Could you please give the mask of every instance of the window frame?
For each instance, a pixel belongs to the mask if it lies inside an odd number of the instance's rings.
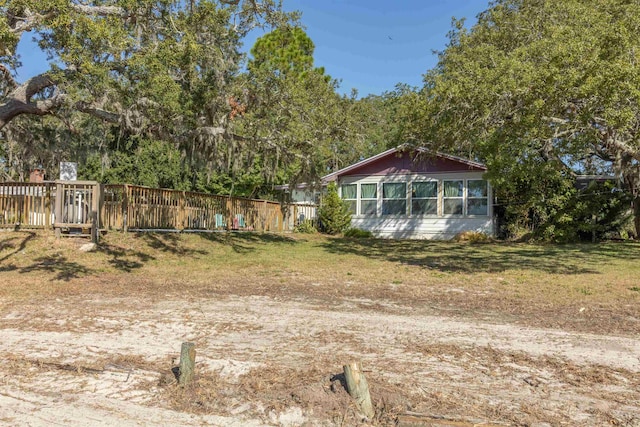
[[[410,215],[412,216],[427,217],[438,217],[439,208],[440,200],[439,202],[440,182],[438,179],[418,179],[411,181],[411,187],[410,196],[411,202],[410,206],[411,210]],[[427,183],[435,183],[435,195],[427,197],[414,197],[414,184],[424,184]],[[435,200],[435,213],[414,213],[414,200],[418,201],[425,200]]]
[[[356,215],[358,210],[358,187],[357,183],[344,183],[340,185],[340,195],[341,199],[349,203],[350,207],[350,211],[351,215]],[[345,198],[344,195],[344,187],[348,187],[346,186],[354,186],[356,189],[355,194],[355,198]],[[351,209],[352,205],[352,203],[356,203],[353,205],[354,209],[353,210]]]
[[[407,191],[408,187],[408,181],[388,181],[386,182],[382,182],[380,198],[381,198],[381,216],[389,217],[390,216],[407,216],[408,206],[408,195]],[[404,198],[385,198],[384,191],[384,185],[397,185],[401,183],[404,187]],[[392,201],[404,201],[404,213],[385,213],[385,202],[389,202]]]
[[[484,217],[489,216],[489,197],[490,195],[489,184],[487,180],[481,178],[479,179],[467,179],[466,182],[465,213],[466,215],[472,217]],[[485,191],[485,195],[481,197],[471,197],[469,190],[469,183],[474,181],[479,182],[484,182],[485,186],[484,191]],[[484,214],[473,214],[469,213],[469,202],[473,200],[485,200],[486,210]]]
[[[442,179],[442,216],[465,216],[465,198],[466,180],[461,178],[457,179]],[[457,182],[461,183],[461,194],[458,196],[446,196],[446,182]],[[447,206],[446,202],[450,200],[459,201],[460,203],[460,208],[461,208],[459,213],[451,213],[446,211]]]
[[[358,208],[359,216],[368,217],[376,217],[378,214],[378,195],[379,191],[378,187],[378,183],[363,182],[365,183],[359,183],[358,204]],[[366,185],[375,187],[375,197],[371,198],[364,198],[362,195],[362,186],[368,186]],[[373,212],[364,212],[363,206],[363,202],[374,202],[375,208]]]

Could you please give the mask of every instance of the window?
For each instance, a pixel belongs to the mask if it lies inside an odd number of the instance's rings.
[[[438,190],[437,181],[430,181],[428,182],[412,182],[412,196],[411,215],[437,215],[437,204]]]
[[[360,213],[362,215],[377,215],[377,184],[373,184],[361,184],[360,187],[361,192]]]
[[[406,215],[407,207],[406,196],[407,198],[406,189],[406,183],[383,183],[382,215]]]
[[[467,180],[467,215],[488,215],[488,195],[487,182],[483,180]]]
[[[342,199],[348,202],[351,214],[356,214],[357,200],[357,184],[346,184],[341,186],[341,191]]]
[[[443,206],[443,214],[463,215],[463,180],[453,180],[451,181],[444,181]]]

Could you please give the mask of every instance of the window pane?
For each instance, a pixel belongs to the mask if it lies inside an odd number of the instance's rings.
[[[420,198],[437,197],[437,182],[412,182],[412,197],[416,198]]]
[[[414,199],[412,202],[412,215],[437,215],[437,199]]]
[[[343,199],[356,199],[357,184],[349,184],[347,185],[343,185],[341,186],[342,196]]]
[[[406,183],[383,183],[383,199],[406,199]]]
[[[487,197],[487,182],[483,180],[468,180],[468,197],[478,198]]]
[[[361,214],[364,215],[376,215],[377,213],[377,200],[361,200]]]
[[[444,197],[463,197],[463,180],[457,180],[455,181],[444,181]]]
[[[487,198],[480,198],[476,199],[468,199],[467,214],[470,215],[482,215],[487,216],[488,212]]]
[[[382,215],[406,215],[406,200],[383,200],[382,207]]]
[[[361,198],[364,199],[372,199],[377,198],[377,184],[361,184]]]
[[[349,210],[352,215],[355,215],[356,213],[357,201],[355,200],[351,200],[347,201],[347,203],[349,206]]]
[[[443,213],[446,214],[459,214],[459,215],[463,214],[463,204],[462,199],[445,199],[443,205]]]

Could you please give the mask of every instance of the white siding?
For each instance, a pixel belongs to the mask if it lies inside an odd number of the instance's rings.
[[[378,204],[377,215],[353,215],[351,223],[352,227],[370,231],[377,237],[388,238],[435,239],[451,239],[461,232],[470,231],[482,232],[494,236],[494,227],[492,207],[492,189],[488,185],[488,215],[444,215],[442,211],[443,190],[443,181],[452,180],[465,180],[465,214],[466,212],[466,196],[467,180],[481,180],[484,172],[460,172],[458,173],[417,174],[407,175],[373,176],[349,176],[341,178],[339,184],[357,184],[374,183],[378,184]],[[429,181],[438,180],[438,215],[382,215],[382,184],[386,182],[398,182]],[[410,185],[407,185],[407,200],[408,210],[410,210],[411,200],[411,194]],[[357,213],[360,213],[360,200],[358,199]]]
[[[357,217],[353,216],[351,223],[352,227],[371,231],[376,237],[387,238],[426,239],[451,239],[461,232],[470,231],[482,232],[492,236],[494,232],[492,219],[488,217],[466,218],[453,218],[437,217],[431,218],[427,217],[417,218],[385,218],[381,217],[369,218]]]

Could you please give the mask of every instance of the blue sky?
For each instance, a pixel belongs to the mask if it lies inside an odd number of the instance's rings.
[[[285,9],[302,11],[302,23],[316,47],[315,54],[315,66],[323,66],[328,74],[341,81],[341,92],[348,93],[355,87],[360,96],[382,93],[393,89],[397,83],[405,83],[414,86],[421,86],[424,72],[436,66],[437,58],[431,51],[443,49],[447,43],[446,34],[450,30],[451,18],[467,18],[467,25],[474,24],[476,15],[488,7],[488,0],[283,0]],[[17,71],[20,81],[48,69],[46,57],[30,41],[31,36],[27,35],[19,46],[23,67]],[[255,40],[251,38],[245,41],[245,50],[249,50]],[[254,37],[261,36],[263,32],[255,32]]]

